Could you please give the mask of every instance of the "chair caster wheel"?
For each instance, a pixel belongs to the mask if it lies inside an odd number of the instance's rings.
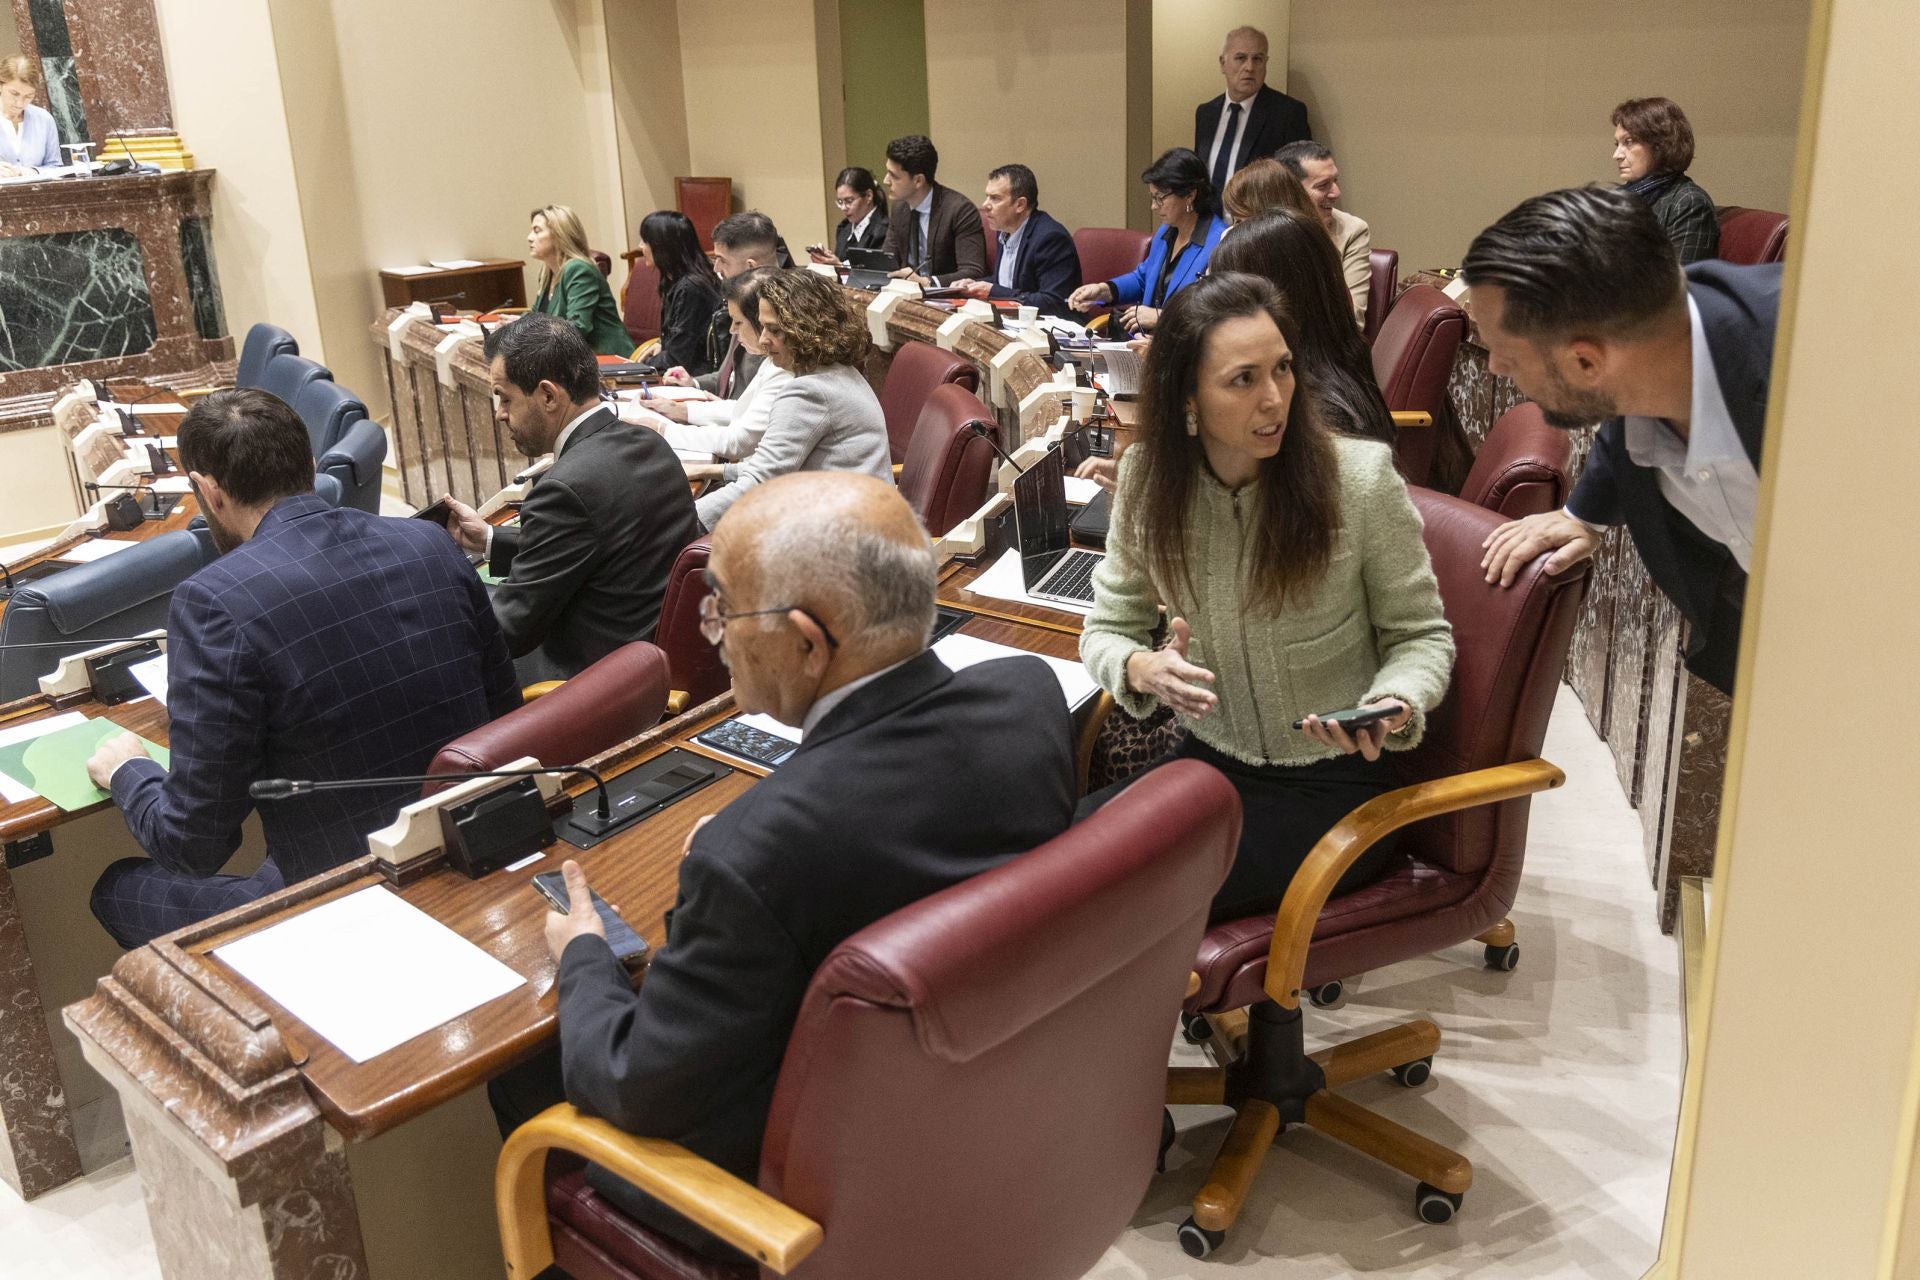
[[[1178,1229],[1178,1239],[1181,1247],[1186,1254],[1196,1259],[1205,1259],[1225,1240],[1225,1232],[1202,1229],[1190,1217]]]
[[[1163,1109],[1163,1121],[1156,1162],[1156,1173],[1164,1173],[1166,1168],[1166,1155],[1176,1139],[1176,1130],[1173,1118],[1169,1110]]]
[[[1437,1225],[1450,1221],[1460,1207],[1464,1198],[1462,1194],[1444,1192],[1422,1182],[1416,1189],[1415,1202],[1416,1213],[1426,1223]]]
[[[1519,947],[1516,943],[1505,946],[1486,946],[1484,954],[1486,967],[1495,971],[1510,972],[1516,968],[1519,956]]]
[[[1181,1016],[1181,1028],[1184,1039],[1191,1045],[1201,1045],[1213,1036],[1213,1026],[1203,1014],[1183,1014]]]
[[[1433,1059],[1429,1056],[1422,1059],[1392,1068],[1390,1073],[1398,1084],[1407,1088],[1418,1088],[1430,1079]]]
[[[1320,1008],[1335,1007],[1344,998],[1344,983],[1340,980],[1333,980],[1308,990],[1308,996],[1313,1005]]]

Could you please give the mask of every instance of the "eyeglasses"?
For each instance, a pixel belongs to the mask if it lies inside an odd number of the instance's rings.
[[[837,640],[825,624],[812,612],[801,606],[793,604],[758,610],[732,612],[722,611],[717,602],[717,595],[711,591],[701,599],[699,608],[700,632],[709,644],[717,647],[722,643],[726,624],[734,619],[800,612],[819,628],[830,649],[837,649]]]
[[[1157,208],[1164,203],[1177,197],[1177,192],[1159,192],[1150,190],[1149,195],[1150,207]]]
[[[836,198],[834,202],[837,208],[844,210],[852,208],[860,202],[861,197],[856,197],[852,198]]]

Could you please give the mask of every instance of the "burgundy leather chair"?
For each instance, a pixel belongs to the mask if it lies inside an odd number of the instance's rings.
[[[634,642],[616,649],[546,694],[450,742],[435,755],[425,773],[442,774],[496,769],[524,756],[533,756],[544,765],[576,764],[650,729],[659,722],[668,697],[668,666],[666,655],[652,643]],[[426,796],[450,784],[426,783],[421,794]]]
[[[1395,440],[1396,463],[1409,484],[1425,484],[1438,446],[1439,428],[1446,412],[1446,388],[1454,359],[1466,332],[1466,313],[1437,288],[1415,284],[1400,295],[1384,318],[1371,347],[1373,370],[1398,429]]]
[[[1157,770],[1085,822],[1031,852],[892,914],[841,943],[815,972],[786,1050],[765,1135],[757,1189],[666,1141],[634,1138],[562,1104],[535,1118],[508,1138],[496,1171],[496,1195],[509,1276],[530,1278],[555,1259],[576,1280],[730,1280],[792,1272],[817,1280],[1078,1280],[1135,1214],[1151,1175],[1163,1116],[1169,1020],[1178,1009],[1209,906],[1231,863],[1241,823],[1236,793],[1213,768],[1184,760]],[[557,1147],[591,1159],[672,1204],[761,1263],[730,1268],[700,1261],[619,1213],[571,1171],[546,1185],[547,1153]]]
[[[1750,265],[1780,262],[1784,259],[1789,220],[1785,214],[1736,206],[1723,206],[1716,209],[1720,230],[1718,258],[1735,264]]]
[[[712,237],[713,227],[732,212],[733,191],[731,177],[675,177],[676,208],[687,215],[694,225],[703,251],[711,253],[714,248]]]
[[[891,461],[898,464],[904,461],[923,408],[935,387],[951,383],[976,393],[979,387],[979,369],[965,358],[923,341],[907,339],[896,348],[883,383],[880,398],[890,443]]]
[[[1565,775],[1538,757],[1586,584],[1587,563],[1550,578],[1542,556],[1523,570],[1509,590],[1486,584],[1479,567],[1483,541],[1502,517],[1453,497],[1413,488],[1458,654],[1448,695],[1430,717],[1422,745],[1398,757],[1406,786],[1365,803],[1318,843],[1274,915],[1227,922],[1209,929],[1197,957],[1198,988],[1185,1007],[1208,1018],[1213,1037],[1245,1045],[1230,1079],[1208,1069],[1172,1072],[1169,1102],[1235,1104],[1233,1128],[1179,1235],[1183,1249],[1200,1258],[1217,1246],[1236,1217],[1268,1147],[1286,1124],[1305,1123],[1418,1179],[1415,1210],[1430,1223],[1450,1219],[1473,1178],[1468,1160],[1332,1092],[1336,1087],[1385,1071],[1410,1088],[1427,1080],[1440,1031],[1425,1018],[1308,1055],[1303,1051],[1300,992],[1476,938],[1490,967],[1511,970],[1519,955],[1508,913],[1520,884],[1531,794],[1560,785]],[[1379,838],[1408,824],[1395,869],[1365,889],[1328,901],[1341,874]]]
[[[1082,280],[1086,283],[1104,282],[1131,272],[1145,260],[1152,239],[1148,233],[1127,228],[1110,228],[1088,227],[1073,231],[1073,237],[1082,272]]]
[[[931,537],[938,538],[975,511],[986,498],[995,454],[990,443],[973,429],[976,425],[997,436],[999,428],[990,410],[972,392],[951,383],[935,386],[920,414],[897,482],[901,493],[918,516]]]
[[[662,335],[662,302],[659,289],[658,270],[644,261],[637,249],[622,255],[628,261],[629,271],[623,290],[621,304],[623,325],[637,347]]]
[[[1496,421],[1480,447],[1459,496],[1463,500],[1512,519],[1561,509],[1570,491],[1571,434],[1548,425],[1538,405],[1529,401],[1513,406]]]
[[[1371,249],[1369,256],[1369,282],[1366,311],[1363,323],[1363,337],[1370,344],[1374,341],[1393,303],[1398,276],[1398,252],[1393,250]]]
[[[670,572],[653,641],[665,652],[670,678],[666,712],[676,715],[688,707],[699,705],[728,688],[732,680],[716,648],[701,635],[699,609],[708,591],[705,578],[711,539],[702,536],[682,550]]]
[[[590,248],[589,252],[593,261],[604,277],[610,279],[612,268],[612,256],[601,250]]]

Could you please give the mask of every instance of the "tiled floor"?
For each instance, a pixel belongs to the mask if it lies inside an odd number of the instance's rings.
[[[1347,1092],[1474,1159],[1477,1180],[1459,1217],[1441,1228],[1413,1219],[1409,1181],[1310,1132],[1290,1132],[1266,1163],[1242,1222],[1211,1260],[1196,1263],[1180,1252],[1174,1233],[1224,1131],[1222,1110],[1181,1109],[1182,1138],[1135,1220],[1087,1280],[1223,1280],[1232,1274],[1311,1279],[1343,1276],[1633,1279],[1645,1273],[1657,1250],[1681,1071],[1676,949],[1655,927],[1636,819],[1621,796],[1607,752],[1563,689],[1545,754],[1569,774],[1567,787],[1534,801],[1528,870],[1514,917],[1523,953],[1518,971],[1500,975],[1481,969],[1476,946],[1361,978],[1340,1010],[1308,1012],[1310,1033],[1344,1038],[1423,1012],[1438,1021],[1445,1037],[1431,1084],[1405,1092],[1384,1079]],[[0,1189],[0,1274],[85,1280],[158,1280],[137,1177],[122,1159],[28,1205]]]

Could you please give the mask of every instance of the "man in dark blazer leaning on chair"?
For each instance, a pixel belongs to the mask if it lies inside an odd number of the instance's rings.
[[[918,134],[895,138],[887,147],[884,180],[891,205],[885,249],[902,265],[891,274],[932,288],[961,278],[976,279],[986,274],[985,242],[979,211],[968,197],[935,181],[939,154],[930,139]]]
[[[1522,566],[1549,550],[1554,570],[1591,555],[1606,527],[1625,523],[1652,579],[1690,622],[1686,666],[1725,693],[1733,689],[1745,586],[1752,555],[1759,472],[1782,275],[1781,264],[1743,267],[1709,259],[1682,270],[1659,220],[1641,199],[1616,187],[1560,190],[1525,201],[1475,239],[1463,263],[1474,315],[1495,373],[1510,376],[1555,426],[1572,429],[1602,421],[1578,482],[1563,511],[1539,514],[1501,526],[1487,539],[1486,578],[1509,586]]]
[[[494,577],[493,607],[524,682],[569,678],[623,644],[653,636],[668,575],[680,551],[699,534],[685,471],[664,438],[647,427],[622,422],[600,398],[596,356],[569,324],[530,314],[491,332],[485,343],[495,403],[518,448],[530,459],[554,452],[553,466],[534,479],[521,505],[519,527],[492,527],[470,507],[449,498],[449,530],[469,554],[487,556]]]
[[[1043,662],[1024,655],[951,671],[926,646],[935,613],[935,566],[927,538],[905,501],[885,482],[851,473],[809,472],[778,478],[745,494],[716,526],[712,546],[706,636],[724,647],[740,711],[763,712],[804,731],[803,745],[776,770],[691,833],[668,933],[637,993],[605,942],[578,866],[565,864],[573,913],[548,916],[547,943],[559,963],[559,1050],[497,1079],[489,1090],[502,1126],[510,1129],[561,1098],[632,1133],[675,1141],[750,1182],[757,1180],[761,1142],[787,1043],[812,973],[839,943],[871,922],[1042,844],[1067,828],[1074,805],[1072,729],[1058,683]],[[721,1258],[742,1256],[631,1186],[595,1169],[589,1181],[646,1225]]]
[[[956,280],[952,283],[976,299],[1006,299],[1037,308],[1041,315],[1065,316],[1068,312],[1066,299],[1081,285],[1081,267],[1072,236],[1063,225],[1039,208],[1037,180],[1029,167],[1011,163],[990,171],[984,192],[989,234],[998,237],[999,256],[989,280]]]
[[[1270,155],[1285,144],[1312,138],[1305,104],[1265,84],[1269,56],[1267,36],[1253,27],[1240,27],[1228,33],[1220,57],[1220,68],[1226,83],[1226,92],[1200,105],[1196,111],[1194,152],[1205,162],[1216,193],[1223,190],[1227,179],[1252,160]]]

